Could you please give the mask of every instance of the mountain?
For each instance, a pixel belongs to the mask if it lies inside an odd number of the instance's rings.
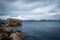
[[[22,21],[29,22],[60,22],[60,20],[24,20]]]
[[[30,22],[60,22],[60,20],[23,20],[21,21]],[[6,23],[6,20],[4,20],[0,19],[0,22],[5,23]]]

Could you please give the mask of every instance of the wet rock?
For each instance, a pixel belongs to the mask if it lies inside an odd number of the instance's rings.
[[[0,29],[0,33],[2,37],[2,40],[22,40],[24,37],[23,33],[20,31],[14,31],[16,32],[12,31],[4,31],[4,27],[3,29]]]

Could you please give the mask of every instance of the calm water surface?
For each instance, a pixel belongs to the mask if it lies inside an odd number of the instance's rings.
[[[21,28],[21,26],[16,27],[16,26],[11,28],[15,29],[13,30],[17,29],[15,30],[20,30],[24,33],[23,34],[27,36],[24,40],[60,40],[60,22],[25,22],[21,23],[23,24]]]

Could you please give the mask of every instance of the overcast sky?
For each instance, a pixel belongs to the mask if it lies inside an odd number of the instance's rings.
[[[16,18],[24,20],[34,20],[47,19],[60,19],[60,0],[0,0],[0,15],[1,17],[0,18],[4,19],[9,18]]]

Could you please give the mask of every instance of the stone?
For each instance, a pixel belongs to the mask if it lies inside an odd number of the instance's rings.
[[[22,21],[18,19],[8,18],[7,21],[6,25],[7,24],[10,26],[22,26]]]

